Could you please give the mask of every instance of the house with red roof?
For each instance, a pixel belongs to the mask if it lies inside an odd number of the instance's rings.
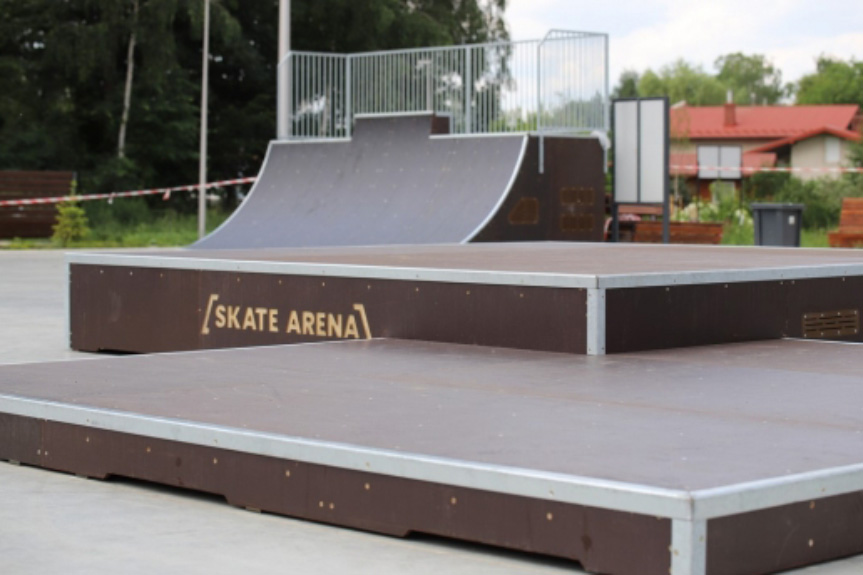
[[[860,140],[863,123],[858,105],[780,106],[737,106],[731,102],[723,106],[695,107],[684,104],[672,106],[670,122],[671,141],[670,175],[684,177],[692,191],[698,190],[701,197],[709,197],[709,186],[715,180],[698,180],[698,150],[700,146],[737,146],[742,150],[742,176],[748,177],[762,167],[780,167],[800,168],[794,174],[805,179],[832,175],[824,168],[836,168],[848,165],[849,143]]]

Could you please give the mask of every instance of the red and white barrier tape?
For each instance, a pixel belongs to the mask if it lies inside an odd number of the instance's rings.
[[[81,201],[107,199],[111,201],[115,198],[119,198],[162,194],[164,200],[168,200],[172,192],[183,192],[200,190],[200,185],[186,185],[167,188],[118,192],[99,194],[89,194],[69,196],[24,199],[0,200],[0,207],[11,206],[20,206],[46,204],[53,204],[72,201]],[[206,183],[203,187],[207,189],[223,187],[231,185],[247,184],[256,181],[257,177],[249,177],[245,178]]]
[[[762,172],[785,173],[831,173],[835,174],[848,173],[863,173],[863,167],[826,167],[822,168],[806,167],[743,167],[739,168],[729,167],[686,165],[670,165],[669,168],[673,171],[697,171],[701,170],[721,172],[737,172],[739,171],[747,173]]]

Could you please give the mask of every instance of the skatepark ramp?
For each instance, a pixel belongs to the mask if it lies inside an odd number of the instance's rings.
[[[516,134],[457,136],[449,134],[449,119],[426,113],[357,117],[351,138],[272,142],[255,186],[239,209],[218,229],[191,247],[207,249],[406,244],[463,243],[481,241],[597,241],[601,238],[604,203],[603,149],[596,138],[557,137]],[[544,170],[539,169],[541,146]]]

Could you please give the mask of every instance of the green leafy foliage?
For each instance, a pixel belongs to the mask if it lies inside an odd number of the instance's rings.
[[[613,90],[612,95],[613,98],[634,98],[639,96],[639,75],[637,71],[631,70],[624,70],[621,74],[618,84]]]
[[[648,69],[641,77],[638,83],[638,92],[641,97],[660,96],[667,96],[672,103],[681,101],[685,101],[690,105],[702,106],[722,104],[725,100],[725,90],[721,82],[715,77],[704,71],[700,66],[696,66],[681,59],[664,67],[657,72]]]
[[[855,104],[863,106],[863,61],[845,61],[821,56],[818,61],[815,73],[802,77],[798,84],[796,100],[797,104]]]
[[[738,52],[719,57],[714,64],[718,72],[716,77],[723,87],[733,91],[735,102],[742,105],[773,105],[779,103],[780,99],[787,93],[787,89],[782,85],[782,76],[781,71],[777,69],[762,55],[748,55]]]
[[[94,193],[169,186],[197,181],[203,0],[0,0],[0,169],[77,171],[82,192]],[[228,179],[256,174],[275,129],[275,86],[278,37],[278,0],[211,0],[208,175],[212,179]],[[336,51],[348,52],[506,39],[508,35],[503,18],[506,0],[292,0],[292,47],[297,50]],[[124,159],[116,157],[128,66],[127,55],[131,33],[135,32],[134,71]],[[195,203],[192,194],[175,194],[171,204],[192,212]],[[160,208],[158,195],[144,200],[150,208]],[[120,209],[120,200],[110,207]]]
[[[84,239],[90,232],[87,217],[84,209],[75,202],[65,202],[57,205],[57,213],[56,223],[53,227],[53,234],[52,239],[62,246],[67,246],[74,241]]]
[[[737,52],[719,57],[715,62],[716,75],[711,74],[700,67],[681,59],[656,71],[649,69],[641,75],[632,70],[624,70],[612,95],[617,98],[629,97],[668,96],[672,103],[684,101],[693,106],[721,105],[726,101],[728,89],[732,91],[736,103],[743,105],[778,104],[782,98],[791,93],[793,86],[783,86],[781,72],[770,63],[765,56],[758,54],[749,55]]]

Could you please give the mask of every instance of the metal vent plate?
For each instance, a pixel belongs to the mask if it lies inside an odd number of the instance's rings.
[[[859,310],[854,310],[847,310],[807,313],[803,315],[803,338],[822,339],[858,335],[860,329]]]

